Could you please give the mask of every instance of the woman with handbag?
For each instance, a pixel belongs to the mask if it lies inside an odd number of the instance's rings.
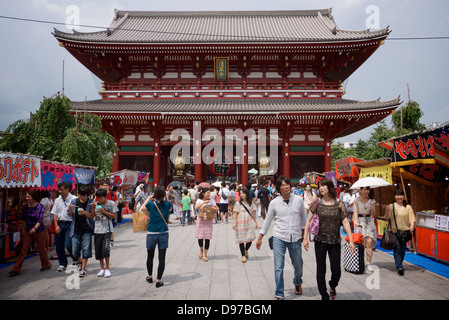
[[[359,191],[359,197],[355,198],[353,209],[354,207],[354,213],[353,217],[354,225],[354,233],[362,233],[364,241],[364,246],[366,253],[366,265],[365,263],[366,270],[370,273],[375,271],[370,265],[374,248],[377,241],[377,231],[375,221],[375,200],[371,197],[372,191],[369,187],[362,187]]]
[[[397,240],[396,245],[393,250],[396,268],[400,276],[404,276],[403,262],[405,255],[406,247],[406,243],[412,239],[412,233],[414,229],[416,220],[412,207],[408,205],[405,199],[404,190],[398,189],[395,194],[395,198],[396,202],[386,207],[386,220],[390,219],[392,228]]]
[[[340,228],[342,225],[349,237],[350,245],[350,252],[355,253],[355,248],[349,222],[347,218],[346,208],[343,202],[337,200],[337,194],[332,179],[324,178],[318,182],[319,190],[318,199],[314,201],[310,207],[310,212],[317,212],[314,214],[310,214],[306,223],[303,241],[303,245],[306,251],[308,251],[309,245],[308,235],[311,222],[314,215],[317,214],[320,222],[319,233],[314,237],[316,263],[317,267],[316,272],[317,286],[323,300],[335,299],[337,294],[336,289],[341,277],[341,241]],[[326,283],[326,255],[328,255],[330,262],[331,278],[329,282],[330,292],[327,294]]]
[[[205,210],[212,210],[216,216],[218,209],[214,200],[210,199],[211,193],[210,189],[206,188],[201,188],[199,191],[199,197],[195,204],[195,210],[198,210],[197,220],[195,234],[196,239],[198,239],[198,243],[200,248],[199,259],[203,259],[204,263],[208,261],[207,253],[209,249],[210,243],[210,239],[212,238],[213,226],[213,219],[208,218],[205,214]]]
[[[39,254],[41,262],[41,271],[49,270],[52,267],[48,257],[47,248],[47,237],[44,222],[43,224],[44,211],[40,203],[40,195],[38,191],[32,190],[33,191],[27,190],[25,199],[27,203],[23,207],[23,215],[24,221],[21,236],[22,247],[19,253],[17,260],[9,274],[10,277],[20,275],[23,262],[33,241],[36,242],[39,250]]]
[[[248,256],[248,251],[251,246],[252,242],[256,237],[257,222],[255,214],[256,207],[254,203],[250,200],[250,193],[248,189],[242,188],[240,192],[240,200],[235,203],[233,210],[233,228],[235,231],[236,241],[239,245],[240,250],[242,257],[242,263],[246,263]]]
[[[148,275],[145,280],[149,283],[153,283],[153,261],[156,245],[158,246],[158,255],[159,263],[157,271],[156,288],[163,286],[164,284],[161,280],[165,267],[165,259],[169,241],[168,224],[169,216],[173,209],[172,203],[170,201],[166,201],[166,196],[165,189],[161,186],[157,186],[154,192],[154,195],[147,198],[141,207],[141,211],[145,213],[149,212],[149,218],[148,231],[146,239],[147,257],[146,263]]]

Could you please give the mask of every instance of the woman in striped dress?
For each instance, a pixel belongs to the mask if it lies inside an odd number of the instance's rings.
[[[201,213],[204,206],[209,205],[213,205],[214,210],[218,212],[218,208],[215,203],[210,198],[211,191],[207,188],[203,188],[198,191],[199,197],[195,204],[195,210],[198,210],[198,214],[196,223],[195,236],[198,242],[200,249],[199,259],[203,259],[206,263],[208,260],[207,255],[210,244],[210,239],[212,238],[213,226],[213,219],[204,219],[201,217]]]
[[[233,228],[235,231],[236,241],[239,245],[240,250],[242,257],[242,262],[245,263],[248,258],[248,251],[253,241],[256,237],[257,222],[255,214],[256,206],[251,200],[249,190],[243,187],[240,192],[240,200],[235,203],[233,210]]]

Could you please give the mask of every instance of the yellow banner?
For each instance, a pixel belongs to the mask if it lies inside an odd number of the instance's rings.
[[[376,177],[381,178],[385,180],[391,184],[393,184],[392,177],[392,168],[388,165],[383,165],[385,166],[381,166],[366,168],[361,168],[359,175],[359,180],[360,178],[371,177]]]

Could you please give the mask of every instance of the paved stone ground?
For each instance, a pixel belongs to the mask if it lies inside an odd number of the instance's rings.
[[[198,259],[199,248],[194,236],[195,225],[181,227],[172,217],[169,245],[163,279],[165,286],[158,288],[146,282],[146,263],[145,232],[133,233],[131,222],[123,224],[115,229],[115,243],[111,253],[111,278],[98,278],[99,264],[93,257],[88,264],[88,275],[80,280],[78,289],[75,273],[70,272],[62,273],[57,271],[57,261],[53,261],[53,266],[50,271],[40,272],[40,260],[36,255],[25,260],[21,275],[13,278],[8,277],[9,267],[0,270],[0,300],[32,300],[36,299],[85,300],[218,300],[222,301],[237,300],[274,300],[274,277],[273,256],[265,236],[261,251],[255,249],[255,241],[249,251],[249,260],[243,265],[238,247],[235,243],[231,222],[227,224],[215,224],[207,262]],[[413,265],[405,263],[405,276],[399,277],[395,270],[393,257],[379,251],[374,251],[372,265],[377,267],[374,275],[356,275],[343,271],[340,283],[337,289],[337,300],[449,300],[449,281]],[[304,268],[302,296],[295,296],[293,282],[293,269],[287,253],[284,275],[286,300],[320,300],[315,277],[315,261],[313,243],[308,252],[303,251]],[[154,275],[156,275],[157,253],[154,262]],[[259,231],[263,221],[259,217]]]

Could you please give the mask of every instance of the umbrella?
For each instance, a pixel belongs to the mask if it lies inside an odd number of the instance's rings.
[[[221,183],[223,183],[221,181],[217,181],[212,184],[213,185],[216,187],[221,187]]]
[[[167,186],[179,187],[177,188],[184,186],[184,183],[180,181],[173,181]]]
[[[198,187],[205,188],[210,188],[211,185],[210,184],[206,182],[203,182],[199,184]]]
[[[376,187],[390,186],[391,184],[383,179],[375,177],[366,177],[360,179],[353,184],[350,189],[354,190],[355,189],[359,189],[363,187],[378,188]]]

